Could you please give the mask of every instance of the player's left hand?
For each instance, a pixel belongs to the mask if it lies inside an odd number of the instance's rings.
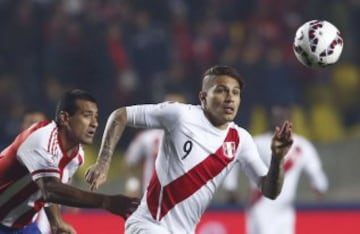
[[[292,133],[292,123],[288,121],[285,121],[281,127],[276,127],[271,146],[272,151],[272,155],[276,157],[280,160],[283,159],[291,147],[293,142]]]

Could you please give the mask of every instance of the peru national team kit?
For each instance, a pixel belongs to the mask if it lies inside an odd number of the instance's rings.
[[[84,153],[80,144],[77,150],[71,155],[66,155],[61,146],[62,145],[58,136],[58,129],[55,122],[43,121],[32,126],[18,135],[11,145],[9,146],[0,153],[0,223],[2,228],[16,229],[20,229],[31,223],[35,220],[37,212],[42,209],[45,204],[40,191],[34,180],[42,177],[58,177],[62,182],[67,183],[76,171],[84,162]]]
[[[224,131],[216,128],[210,123],[200,106],[166,102],[154,105],[144,105],[127,107],[127,116],[129,125],[141,128],[158,128],[164,130],[164,135],[155,164],[155,170],[139,207],[126,221],[126,233],[130,234],[140,233],[145,230],[149,233],[194,233],[197,224],[214,196],[215,191],[234,165],[238,164],[248,177],[257,184],[260,180],[260,176],[266,176],[267,168],[260,158],[252,138],[246,130],[231,122]]]

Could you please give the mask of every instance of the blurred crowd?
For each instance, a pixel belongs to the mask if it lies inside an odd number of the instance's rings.
[[[202,72],[213,64],[226,64],[236,66],[244,77],[246,85],[242,98],[238,123],[256,133],[266,129],[268,107],[277,104],[292,104],[298,132],[315,140],[327,142],[360,133],[360,99],[356,96],[360,86],[359,72],[360,34],[357,26],[360,16],[360,1],[354,0],[155,0],[0,0],[0,145],[4,146],[17,134],[23,114],[29,109],[39,109],[51,118],[55,103],[64,90],[76,87],[90,91],[98,98],[102,123],[114,108],[127,104],[160,102],[167,91],[182,93],[190,103],[197,103],[197,91],[200,85]],[[334,66],[319,70],[307,69],[297,62],[292,50],[292,44],[296,29],[305,22],[314,19],[325,19],[335,24],[341,31],[344,41],[344,50],[339,63]]]

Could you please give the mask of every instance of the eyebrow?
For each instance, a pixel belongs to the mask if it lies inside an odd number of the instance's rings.
[[[98,113],[98,111],[93,111],[88,109],[84,109],[80,111],[83,113]]]
[[[223,84],[216,84],[216,87],[222,87],[227,88],[229,87]],[[241,91],[241,87],[238,85],[233,88],[235,89],[240,89]]]

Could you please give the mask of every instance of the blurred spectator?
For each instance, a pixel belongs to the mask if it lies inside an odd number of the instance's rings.
[[[138,0],[101,1],[67,0],[56,1],[50,0],[5,0],[0,2],[0,75],[11,77],[16,90],[4,102],[16,102],[20,106],[30,106],[43,105],[45,114],[53,109],[48,83],[56,83],[65,88],[80,87],[93,93],[98,98],[105,116],[114,106],[132,103],[143,103],[153,100],[158,100],[161,95],[175,86],[182,92],[194,93],[190,90],[200,86],[200,81],[195,78],[203,68],[217,64],[228,64],[237,67],[243,75],[248,85],[243,94],[246,98],[241,108],[238,119],[245,128],[251,121],[251,112],[258,106],[267,106],[281,102],[296,103],[308,113],[312,103],[310,92],[314,83],[320,82],[319,86],[339,85],[333,82],[332,73],[321,70],[306,69],[297,62],[292,50],[293,37],[298,26],[308,19],[323,18],[334,22],[343,34],[345,44],[344,51],[339,63],[352,63],[355,67],[359,65],[359,54],[360,47],[357,42],[360,34],[357,29],[359,3],[355,0],[335,1],[265,0],[247,1],[225,0],[199,1],[183,0],[156,0],[152,1]],[[346,126],[359,124],[357,103],[347,103],[346,111],[340,112]],[[11,120],[10,111],[1,114],[2,124],[1,129],[11,129]],[[283,96],[275,95],[277,89],[288,90]],[[108,95],[102,95],[104,89]]]
[[[281,193],[275,200],[271,200],[263,196],[254,183],[250,183],[250,193],[248,201],[248,206],[246,210],[246,234],[275,234],[282,233],[290,234],[295,233],[295,222],[296,214],[294,204],[296,197],[297,185],[303,172],[309,180],[311,188],[319,198],[322,198],[328,187],[328,180],[321,163],[317,150],[311,142],[301,136],[294,134],[293,138],[294,142],[290,150],[286,156],[284,165],[285,171],[284,184]],[[276,105],[271,108],[270,115],[271,122],[270,131],[254,137],[255,144],[256,144],[261,158],[268,167],[270,165],[271,157],[271,148],[268,146],[272,139],[273,129],[281,124],[284,120],[291,120],[291,109],[287,106],[282,106]],[[237,201],[236,196],[238,172],[239,168],[235,167],[225,180],[224,187],[227,192],[227,198],[228,202],[232,202]]]
[[[34,109],[35,110],[29,110],[25,111],[24,115],[23,116],[23,120],[21,126],[21,131],[22,131],[28,128],[35,123],[42,121],[47,119],[46,115],[42,112]]]
[[[132,37],[132,42],[130,46],[131,56],[140,80],[140,87],[141,93],[145,99],[151,99],[152,93],[157,91],[152,89],[151,88],[155,77],[160,74],[165,72],[169,63],[170,54],[169,53],[168,35],[162,26],[153,21],[151,16],[146,10],[141,10],[134,13],[134,20],[135,24],[134,27],[135,31]]]

